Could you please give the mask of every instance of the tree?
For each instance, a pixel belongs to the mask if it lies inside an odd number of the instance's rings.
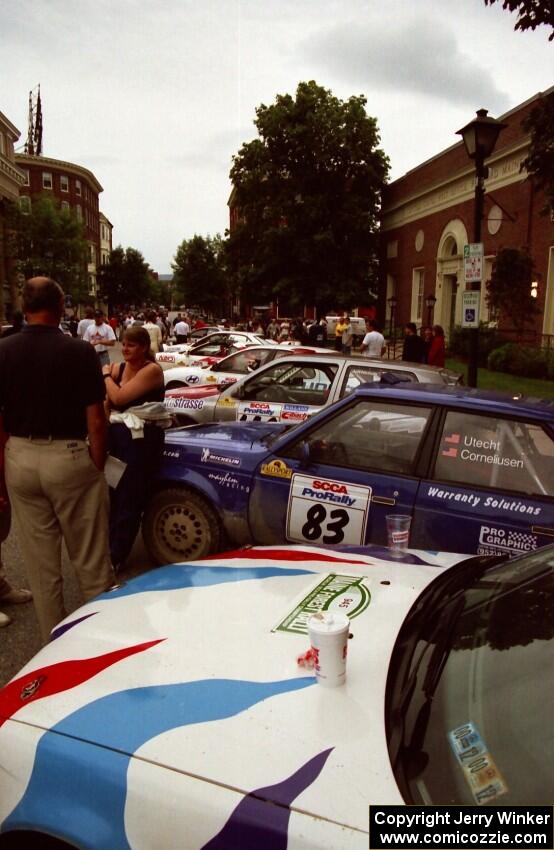
[[[554,91],[542,97],[523,123],[523,129],[531,135],[531,141],[528,155],[522,164],[522,168],[526,169],[538,187],[544,191],[548,203],[542,212],[554,211]]]
[[[545,25],[550,26],[553,30],[549,37],[549,41],[554,39],[554,13],[552,0],[502,0],[503,8],[507,9],[511,12],[517,12],[518,16],[514,29],[524,31],[529,29],[534,30],[541,25]],[[492,5],[499,0],[485,0],[485,5]]]
[[[116,307],[122,307],[133,304],[139,305],[150,298],[152,281],[149,267],[140,251],[131,247],[124,248],[120,245],[111,251],[108,262],[100,266],[97,277],[99,296],[107,302],[111,311]]]
[[[505,314],[512,322],[517,333],[521,336],[525,327],[539,312],[535,298],[531,295],[534,270],[533,260],[527,252],[512,248],[500,249],[493,264],[491,278],[487,283],[487,292],[486,299],[490,310],[494,313]]]
[[[174,273],[174,285],[177,298],[190,307],[197,307],[208,313],[226,313],[228,294],[228,290],[222,239],[218,234],[214,237],[195,235],[189,240],[183,240],[176,252],[172,266]]]
[[[87,262],[88,258],[88,243],[85,237],[82,223],[72,212],[61,209],[58,202],[54,199],[42,196],[33,200],[29,208],[22,208],[15,204],[11,205],[9,213],[10,244],[9,253],[15,260],[15,272],[27,279],[34,276],[43,275],[54,278],[73,299],[76,304],[87,296],[88,288]]]
[[[260,137],[244,145],[233,159],[231,173],[239,214],[238,224],[230,235],[227,250],[229,261],[247,299],[281,297],[294,308],[313,303],[323,312],[331,306],[348,307],[366,301],[368,288],[377,288],[373,280],[377,247],[377,227],[381,191],[388,173],[388,159],[378,147],[379,139],[376,120],[366,115],[366,98],[360,95],[342,101],[312,81],[298,84],[295,99],[290,95],[278,95],[273,106],[260,105],[256,110],[256,126]]]

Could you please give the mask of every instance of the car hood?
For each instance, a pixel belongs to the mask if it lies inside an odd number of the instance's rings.
[[[270,423],[214,422],[205,424],[189,426],[184,428],[167,431],[165,437],[165,445],[188,446],[198,445],[205,446],[216,446],[223,449],[232,449],[238,451],[247,451],[255,445],[262,446],[268,452],[267,440],[272,436],[276,437],[292,426],[281,423]]]
[[[36,729],[52,730],[47,749],[32,746],[19,776],[28,774],[29,784],[21,783],[23,797],[33,793],[33,779],[44,767],[37,762],[46,758],[52,774],[84,769],[77,741],[85,741],[101,752],[115,752],[123,765],[110,778],[110,791],[124,806],[127,783],[134,781],[130,764],[137,760],[168,769],[169,786],[177,774],[247,795],[263,793],[263,799],[365,833],[369,802],[402,804],[389,762],[384,727],[385,686],[389,661],[399,628],[418,595],[436,575],[465,556],[412,552],[395,561],[387,550],[366,547],[358,550],[289,546],[246,549],[187,564],[176,564],[153,570],[100,596],[72,614],[53,631],[52,640],[0,694],[0,718],[10,716],[21,737],[21,723],[36,737]],[[296,659],[309,648],[304,622],[308,613],[322,604],[348,611],[351,621],[346,685],[329,689],[316,684],[312,671],[299,666]]]

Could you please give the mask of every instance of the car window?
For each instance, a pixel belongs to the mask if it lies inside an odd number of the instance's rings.
[[[362,384],[380,381],[382,375],[386,372],[394,375],[404,381],[415,382],[418,380],[415,373],[407,370],[405,371],[383,367],[372,364],[357,364],[349,367],[345,377],[341,388],[340,397],[344,397],[350,394]]]
[[[316,406],[322,405],[327,402],[332,384],[338,367],[334,364],[304,362],[291,364],[278,362],[266,369],[262,373],[236,389],[242,399],[279,402]]]
[[[536,424],[452,411],[446,416],[435,465],[435,477],[441,481],[458,482],[476,486],[497,488],[530,494],[554,496],[554,441],[544,429]]]
[[[273,353],[269,350],[260,348],[260,351],[254,350],[240,351],[233,356],[227,358],[220,363],[213,366],[211,371],[226,372],[231,372],[243,374],[247,374],[258,369],[273,357]]]
[[[197,347],[190,351],[190,354],[195,357],[199,356],[206,357],[212,356],[219,357],[224,357],[236,351],[237,349],[228,338],[219,343],[211,341]]]
[[[310,449],[310,458],[313,462],[341,466],[349,466],[357,469],[411,474],[419,447],[432,409],[400,404],[390,405],[360,399],[356,404],[314,428],[309,435],[287,449],[283,455],[300,459],[303,455],[301,445],[306,440]]]

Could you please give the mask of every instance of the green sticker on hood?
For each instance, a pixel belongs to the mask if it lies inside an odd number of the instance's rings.
[[[337,610],[345,614],[351,619],[362,613],[370,603],[370,592],[363,583],[364,577],[329,574],[312,589],[309,594],[296,605],[293,611],[286,616],[272,631],[277,632],[286,632],[305,635],[308,633],[307,624],[309,618],[320,611]]]

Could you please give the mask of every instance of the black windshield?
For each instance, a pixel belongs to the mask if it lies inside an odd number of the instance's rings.
[[[554,798],[554,725],[551,718],[554,695],[554,546],[512,561],[491,565],[483,559],[473,559],[444,574],[422,594],[403,626],[393,653],[387,686],[387,732],[391,762],[406,802],[417,804],[454,804],[551,805]]]

